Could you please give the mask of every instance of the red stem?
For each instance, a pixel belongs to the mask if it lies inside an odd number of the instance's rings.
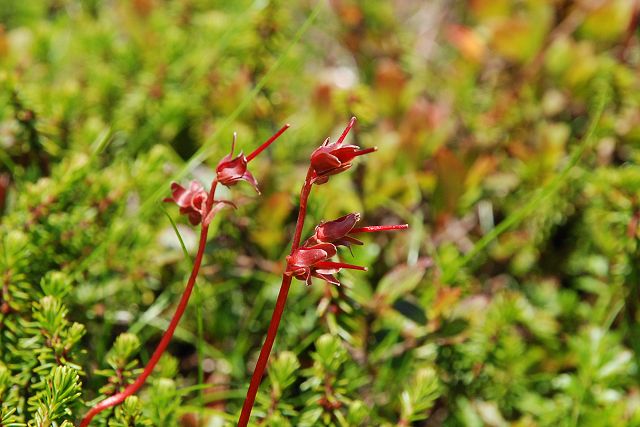
[[[248,424],[257,393],[276,337],[285,306],[292,279],[292,277],[283,275],[281,287],[277,298],[276,303],[268,329],[266,338],[259,355],[250,383],[240,416],[238,423],[238,427],[246,427]],[[292,244],[291,255],[299,246],[304,222],[306,215],[307,203],[312,186],[312,180],[315,174],[313,169],[310,167],[307,173],[300,197],[300,205]]]
[[[300,199],[299,211],[297,219],[296,226],[292,243],[291,254],[299,247],[305,219],[306,215],[307,204],[313,181],[315,176],[315,172],[313,168],[309,167],[301,192]]]
[[[272,136],[246,157],[247,163],[249,162],[258,155],[265,149],[289,128],[291,124],[285,124],[279,131]]]
[[[100,402],[89,411],[82,420],[79,427],[87,427],[94,416],[106,409],[122,403],[125,399],[138,391],[152,372],[172,338],[179,322],[186,308],[199,272],[207,240],[208,226],[203,223],[201,229],[198,251],[194,263],[193,268],[185,289],[169,325],[155,351],[139,377],[123,391],[107,398]],[[212,208],[217,181],[215,179],[212,183],[207,202],[207,212]]]
[[[382,231],[401,230],[408,229],[408,224],[400,224],[396,225],[389,225],[369,226],[354,228],[347,234],[358,233],[377,232]]]

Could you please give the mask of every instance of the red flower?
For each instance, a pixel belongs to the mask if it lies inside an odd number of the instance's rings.
[[[248,161],[246,156],[241,152],[237,157],[233,158],[233,154],[236,140],[236,133],[234,133],[231,152],[222,159],[218,164],[216,168],[217,180],[222,184],[229,187],[235,184],[241,180],[245,181],[252,185],[257,192],[260,193],[257,186],[258,184],[256,180],[253,176],[247,169]]]
[[[190,184],[188,189],[186,189],[174,181],[171,185],[172,197],[163,199],[166,202],[175,202],[180,208],[180,214],[186,214],[191,224],[196,225],[200,223],[204,215],[206,215],[206,203],[208,196],[207,192],[199,182],[193,179]]]
[[[347,268],[361,270],[366,270],[366,268],[358,266],[342,263],[329,261],[330,258],[336,255],[337,251],[335,245],[328,243],[319,243],[319,244],[307,247],[301,247],[295,250],[291,255],[287,256],[287,266],[285,274],[306,282],[307,285],[311,285],[311,277],[316,277],[338,286],[341,284],[334,275],[339,272],[341,268]]]
[[[210,223],[214,215],[226,205],[236,207],[231,201],[222,200],[213,202],[211,209],[207,212],[207,206],[208,194],[203,187],[197,180],[192,180],[187,190],[175,181],[171,185],[172,197],[164,199],[165,202],[175,202],[180,208],[180,213],[187,215],[189,220],[192,225],[198,225],[202,220],[205,226]]]
[[[217,180],[222,184],[229,187],[242,180],[247,182],[253,186],[256,191],[260,194],[257,181],[247,169],[248,163],[265,149],[283,133],[290,127],[287,123],[282,128],[250,154],[246,156],[241,152],[237,157],[233,158],[234,149],[237,136],[234,131],[231,152],[220,161],[216,168]]]
[[[305,242],[304,246],[306,247],[322,243],[331,243],[337,246],[344,246],[350,248],[351,245],[361,245],[364,243],[352,236],[352,234],[372,232],[397,230],[408,229],[408,224],[369,226],[354,228],[356,224],[360,219],[360,213],[351,213],[335,220],[326,222],[322,222],[316,227],[313,235]]]
[[[349,234],[407,229],[409,225],[405,224],[382,226],[371,226],[354,228],[360,217],[360,213],[351,213],[335,220],[322,223],[316,226],[314,234],[305,242],[303,246],[295,250],[287,259],[287,268],[285,274],[304,281],[310,286],[312,277],[318,277],[332,284],[341,285],[334,275],[342,268],[361,270],[367,270],[363,267],[339,262],[328,261],[337,254],[337,246],[341,245],[351,249],[351,245],[363,245],[360,241]]]
[[[360,245],[364,244],[360,240],[348,235],[360,219],[360,213],[351,213],[332,221],[324,222],[321,222],[315,229],[314,235],[309,238],[305,243],[304,246],[309,246],[324,242],[333,243],[336,247],[341,245],[350,248],[351,245]]]
[[[376,151],[376,148],[362,149],[355,145],[343,145],[344,140],[357,119],[353,117],[338,140],[334,143],[329,144],[329,138],[327,138],[321,146],[312,152],[311,159],[311,166],[315,173],[314,183],[319,185],[326,183],[331,175],[335,175],[348,169],[352,166],[352,161],[355,157]]]

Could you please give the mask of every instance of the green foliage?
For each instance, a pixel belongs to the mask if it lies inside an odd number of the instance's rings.
[[[34,396],[32,405],[34,416],[33,420],[29,422],[29,426],[47,427],[51,426],[56,427],[70,427],[74,425],[68,420],[72,413],[72,408],[81,396],[81,383],[77,371],[71,368],[64,366],[57,366],[52,369],[49,375],[45,376],[43,389]]]
[[[158,366],[156,375],[151,384],[148,391],[148,398],[152,402],[144,407],[152,425],[158,426],[163,424],[170,425],[177,425],[177,410],[181,405],[181,398],[180,393],[175,382],[172,378],[177,375],[178,367],[178,360],[170,356],[164,356],[160,361]]]
[[[135,396],[129,396],[120,406],[115,409],[115,415],[113,419],[110,419],[108,423],[109,427],[140,427],[152,425],[148,418],[144,417],[142,413],[142,404],[139,398]]]
[[[300,367],[300,363],[294,353],[286,351],[274,357],[268,372],[269,379],[271,380],[272,394],[273,398],[277,400],[283,397],[283,393],[287,389],[295,382],[297,372]]]
[[[107,377],[107,383],[100,389],[100,393],[107,395],[112,395],[122,390],[134,380],[136,376],[141,373],[141,369],[135,369],[138,365],[138,361],[134,358],[138,352],[140,347],[140,341],[136,335],[128,333],[123,333],[118,336],[114,342],[113,346],[107,354],[106,359],[109,369],[95,371],[96,375]],[[132,409],[135,405],[131,404]]]
[[[140,394],[95,418],[95,426],[234,425],[276,299],[282,262],[296,216],[296,198],[310,152],[355,114],[359,122],[350,137],[359,145],[380,150],[313,191],[308,211],[310,224],[358,210],[368,224],[409,222],[410,232],[362,237],[367,245],[353,248],[353,263],[369,266],[369,272],[341,272],[342,287],[294,284],[251,422],[271,426],[640,426],[639,382],[640,378],[640,167],[640,42],[629,26],[633,1],[561,2],[548,0],[451,2],[342,0],[322,2],[179,0],[71,0],[25,1],[0,1],[0,426],[71,426],[98,401],[127,387],[141,371],[167,325],[190,271],[198,232],[166,204],[169,221],[160,208],[171,180],[210,179],[218,160],[228,152],[233,130],[238,131],[238,145],[246,154],[287,121],[293,128],[250,165],[263,194],[235,188],[220,197],[235,201],[239,209],[222,211],[213,222],[196,291],[168,351]]]
[[[435,400],[439,397],[439,383],[437,375],[433,368],[422,368],[416,371],[414,379],[407,389],[402,392],[401,399],[401,424],[407,424],[416,421],[428,418],[428,414],[433,405]]]
[[[4,402],[0,408],[0,421],[2,426],[13,427],[24,426],[25,424],[17,422],[17,418],[15,414],[17,408],[12,408],[7,405],[9,402],[9,392],[12,385],[12,380],[10,372],[4,364],[0,364],[0,402]]]

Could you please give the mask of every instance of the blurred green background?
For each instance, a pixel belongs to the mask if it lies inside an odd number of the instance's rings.
[[[640,222],[640,55],[636,0],[311,1],[117,0],[1,0],[0,5],[0,323],[0,425],[43,425],[36,413],[48,405],[44,392],[51,367],[67,366],[79,373],[78,396],[49,417],[57,422],[78,420],[97,399],[123,386],[147,360],[168,323],[191,268],[165,213],[173,217],[192,256],[198,233],[172,206],[161,204],[171,181],[211,180],[213,167],[229,150],[233,130],[238,132],[238,146],[248,153],[286,122],[293,127],[250,165],[263,195],[242,184],[219,194],[238,203],[237,211],[224,211],[214,220],[197,290],[164,361],[139,399],[116,411],[105,411],[93,425],[230,425],[236,420],[273,307],[297,212],[297,198],[311,153],[328,135],[335,139],[353,114],[359,119],[348,141],[380,151],[355,161],[355,167],[313,190],[304,236],[321,220],[361,211],[364,225],[408,222],[410,231],[365,237],[366,245],[342,255],[345,261],[369,266],[369,272],[341,272],[341,289],[318,281],[310,287],[294,282],[269,368],[254,410],[254,422],[270,426],[360,425],[367,426],[640,426],[639,226]]]

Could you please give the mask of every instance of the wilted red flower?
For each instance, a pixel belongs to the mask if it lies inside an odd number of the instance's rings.
[[[171,185],[172,197],[163,199],[166,202],[175,202],[180,208],[180,214],[186,214],[191,224],[196,225],[200,223],[202,219],[206,214],[206,203],[208,196],[207,192],[199,182],[193,179],[190,184],[188,189],[186,189],[174,181]]]
[[[314,150],[311,156],[311,166],[315,173],[314,183],[319,185],[327,182],[330,176],[344,171],[350,168],[355,157],[376,151],[376,148],[361,149],[355,145],[343,145],[344,140],[356,121],[356,117],[353,117],[338,140],[334,143],[329,143],[328,137],[321,146]]]
[[[360,213],[351,213],[332,221],[322,222],[317,226],[316,226],[314,234],[305,242],[304,246],[310,246],[325,242],[331,243],[337,246],[341,245],[350,248],[351,245],[360,245],[364,244],[360,240],[348,235],[360,219]]]
[[[339,272],[341,268],[345,268],[361,270],[366,270],[366,268],[358,266],[342,263],[329,261],[330,258],[336,255],[337,251],[336,246],[330,243],[321,243],[307,247],[301,247],[295,250],[291,255],[287,256],[287,266],[285,274],[306,282],[307,285],[311,285],[311,277],[316,277],[338,286],[341,284],[334,275]]]
[[[180,208],[180,213],[187,215],[189,220],[192,225],[197,225],[204,220],[205,226],[209,224],[217,212],[227,205],[235,207],[232,202],[224,200],[214,201],[212,204],[211,210],[207,212],[207,206],[208,194],[201,184],[194,179],[190,184],[188,189],[186,189],[174,181],[171,185],[172,197],[163,199],[166,202],[175,202]]]

